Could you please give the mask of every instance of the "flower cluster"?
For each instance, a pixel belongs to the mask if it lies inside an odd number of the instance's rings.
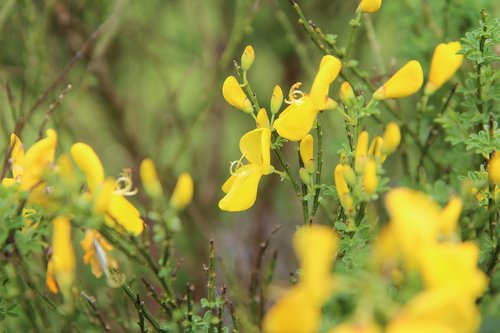
[[[89,145],[82,143],[76,143],[71,146],[70,153],[73,161],[65,154],[61,154],[54,163],[57,144],[57,133],[49,128],[46,137],[36,142],[25,152],[21,141],[17,135],[11,134],[10,159],[12,177],[2,179],[2,186],[10,188],[26,199],[22,204],[26,213],[38,209],[42,210],[49,216],[55,216],[52,220],[52,244],[48,252],[49,256],[47,267],[46,284],[49,290],[54,293],[61,291],[68,305],[67,311],[72,309],[72,293],[76,272],[76,261],[73,247],[72,226],[73,220],[78,220],[78,224],[84,231],[84,236],[80,243],[84,251],[83,262],[91,266],[92,273],[97,277],[104,275],[108,278],[118,266],[117,262],[108,254],[113,248],[97,228],[105,228],[101,225],[86,225],[81,216],[76,216],[68,206],[82,206],[90,209],[87,213],[95,216],[120,236],[139,236],[144,230],[144,221],[139,211],[126,197],[137,194],[137,189],[133,188],[130,169],[125,169],[117,179],[106,177],[101,160]],[[177,186],[171,198],[170,205],[175,210],[183,210],[192,199],[193,186],[191,177],[186,173],[180,176]],[[144,186],[150,195],[158,197],[162,190],[155,174],[143,167],[141,171]],[[77,180],[80,173],[72,167],[74,162],[86,178],[86,185],[83,191]],[[31,227],[30,214],[24,214],[26,227]],[[60,193],[59,188],[64,188],[72,193]],[[74,202],[70,200],[74,196]]]

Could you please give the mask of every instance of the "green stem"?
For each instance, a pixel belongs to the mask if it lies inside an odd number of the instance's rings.
[[[305,16],[297,2],[294,0],[290,0],[292,5],[299,17],[299,22],[304,28],[309,35],[310,37],[320,50],[325,54],[330,54],[330,53],[321,40],[315,32],[311,25],[311,22],[307,20]]]
[[[139,294],[134,295],[134,293],[127,283],[123,283],[122,288],[128,297],[133,304],[136,309],[139,316],[139,325],[144,332],[146,332],[144,325],[143,318],[147,319],[151,324],[156,331],[161,333],[166,331],[161,329],[161,328],[156,320],[152,315],[148,308],[145,306],[144,302],[140,300]]]
[[[352,49],[354,42],[356,33],[358,29],[361,25],[361,20],[362,14],[359,10],[356,15],[355,19],[351,20],[349,24],[352,26],[347,42],[344,55],[344,62],[348,62],[350,52]]]
[[[317,122],[316,130],[317,134],[317,144],[316,165],[316,169],[315,182],[316,190],[313,202],[312,217],[314,217],[316,213],[319,204],[319,200],[321,189],[321,178],[323,162],[323,134],[320,120],[318,117]]]
[[[302,201],[301,199],[302,208],[303,212],[304,224],[307,224],[310,218],[309,213],[308,205],[308,201],[304,198],[308,192],[308,184],[305,184],[300,177],[299,177],[301,185]],[[299,165],[300,169],[301,168],[305,167],[300,154],[300,142],[298,142],[297,145],[297,149]]]

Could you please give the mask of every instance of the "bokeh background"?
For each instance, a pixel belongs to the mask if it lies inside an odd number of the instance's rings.
[[[288,0],[45,0],[1,0],[0,5],[0,76],[1,148],[6,149],[8,136],[14,126],[14,118],[37,105],[21,137],[29,146],[34,141],[43,118],[49,112],[48,126],[57,129],[60,136],[59,151],[67,151],[74,141],[88,142],[103,159],[107,174],[116,176],[125,167],[131,167],[138,185],[138,165],[144,157],[155,160],[167,192],[172,189],[179,174],[184,171],[191,173],[195,182],[195,200],[182,215],[182,230],[176,238],[176,256],[182,267],[179,271],[179,286],[190,280],[202,292],[205,279],[202,264],[207,262],[208,240],[213,239],[227,275],[246,284],[260,244],[276,226],[282,225],[273,242],[272,248],[279,248],[278,279],[285,279],[296,267],[290,241],[292,232],[302,222],[301,209],[289,183],[281,183],[278,176],[265,177],[260,185],[257,202],[252,209],[241,213],[222,213],[216,205],[222,196],[220,187],[229,173],[229,162],[239,159],[238,141],[241,135],[255,126],[250,117],[226,104],[222,97],[221,86],[225,77],[234,74],[233,59],[239,60],[245,45],[252,44],[256,53],[256,60],[248,76],[262,105],[268,106],[274,84],[280,84],[286,93],[291,85],[299,80],[309,87],[322,55],[302,29]],[[500,4],[493,0],[402,0],[384,1],[382,10],[365,20],[353,49],[353,58],[359,60],[361,69],[369,72],[372,82],[379,84],[393,71],[410,59],[419,59],[427,73],[432,50],[438,42],[457,40],[478,23],[481,8],[488,8],[491,16],[498,16]],[[353,17],[359,1],[309,0],[299,2],[307,16],[326,33],[336,35],[339,46],[345,45],[349,29],[348,23]],[[332,112],[323,114],[325,157],[323,183],[333,184],[331,172],[338,161],[337,151],[345,140],[342,115]],[[403,182],[397,157],[385,164],[396,185]],[[400,104],[401,111],[411,116],[417,100],[409,97]],[[133,200],[145,211],[148,203],[140,192]],[[291,145],[285,150],[291,161],[296,161],[295,147]],[[331,96],[337,100],[340,79],[331,87]],[[328,221],[327,205],[319,211],[319,218]],[[57,107],[51,112],[50,105],[55,102]],[[371,36],[364,27],[371,27]]]

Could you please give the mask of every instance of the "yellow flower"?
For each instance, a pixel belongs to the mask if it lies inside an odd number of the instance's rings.
[[[353,104],[355,97],[354,92],[349,82],[345,81],[341,85],[339,93],[339,96],[343,103],[348,107],[352,107],[354,103]]]
[[[401,135],[399,126],[394,122],[390,122],[386,127],[384,132],[383,141],[382,153],[387,155],[391,154],[396,150],[400,143],[401,139]]]
[[[283,94],[282,90],[279,85],[275,85],[271,99],[270,108],[273,115],[277,113],[281,107],[283,100]]]
[[[304,167],[309,173],[313,173],[314,171],[314,160],[313,156],[314,152],[313,138],[311,134],[307,134],[300,142],[299,151]]]
[[[297,232],[294,239],[294,247],[301,266],[300,282],[292,288],[269,309],[263,321],[263,332],[268,333],[314,333],[318,330],[321,317],[321,308],[323,304],[330,296],[332,289],[332,278],[330,272],[333,259],[337,246],[337,237],[330,228],[318,225],[305,226]]]
[[[250,163],[244,166],[241,161],[242,160],[231,163],[231,175],[227,181],[223,184],[222,189],[226,194],[219,202],[219,209],[226,211],[242,211],[252,207],[256,199],[257,193],[258,185],[262,176],[269,174],[273,171],[270,161],[270,147],[271,133],[270,128],[258,128],[247,133],[240,139],[240,150],[244,158]]]
[[[378,158],[379,161],[382,162],[386,159],[384,157],[382,154],[382,150],[384,143],[383,138],[379,136],[376,136],[372,141],[372,142],[368,150],[368,154],[372,157]]]
[[[483,293],[487,285],[487,280],[486,276],[477,266],[479,258],[479,248],[471,242],[465,242],[463,243],[437,243],[421,248],[422,254],[419,267],[424,283],[427,289],[433,289],[448,288],[455,289],[454,297],[459,298],[464,297],[469,298],[472,302]]]
[[[407,63],[387,81],[384,85],[374,92],[373,97],[376,100],[381,100],[393,98],[399,98],[409,96],[417,92],[421,87],[423,83],[423,71],[419,62],[415,60],[412,60]]]
[[[284,296],[268,310],[262,324],[264,333],[316,333],[318,329],[321,318],[321,308],[315,305],[311,305],[307,289],[299,285],[288,290]]]
[[[369,323],[357,322],[347,322],[349,323],[344,323],[339,325],[327,332],[330,333],[379,333],[382,331],[381,330],[378,326],[373,323],[367,322]]]
[[[377,165],[376,161],[370,158],[366,161],[365,168],[363,178],[363,183],[364,189],[366,193],[371,194],[375,191],[378,184],[377,169]]]
[[[489,178],[492,183],[496,185],[500,185],[500,153],[496,152],[492,158],[490,160],[488,164],[488,172]]]
[[[120,231],[124,230],[136,236],[143,232],[144,224],[139,212],[124,196],[137,192],[131,189],[131,182],[126,173],[120,178],[120,182],[115,182],[119,186],[123,181],[125,188],[117,188],[110,194],[110,186],[111,180],[105,181],[104,176],[104,170],[100,159],[91,147],[83,143],[76,143],[71,148],[71,154],[76,163],[86,176],[89,191],[94,197],[95,202],[94,207],[101,207],[95,211],[104,215],[104,219],[107,225],[117,228]],[[105,198],[101,195],[106,192]]]
[[[382,4],[382,0],[361,0],[361,2],[358,8],[358,10],[364,13],[373,13],[377,12],[380,8]]]
[[[263,108],[261,108],[258,113],[256,118],[256,122],[257,128],[268,127],[269,129],[270,125],[269,118],[268,119],[267,111]]]
[[[107,277],[109,273],[109,268],[113,268],[115,269],[118,267],[116,261],[106,253],[111,251],[114,248],[103,238],[101,234],[94,230],[86,230],[84,238],[80,242],[81,246],[85,252],[83,259],[85,264],[90,264],[91,270],[94,276],[100,278],[104,272]]]
[[[60,289],[66,300],[71,299],[71,291],[75,278],[75,274],[76,266],[74,253],[71,236],[71,225],[69,219],[66,217],[61,216],[54,218],[53,223],[52,248],[52,254],[48,264],[47,275],[47,286],[52,292],[57,293]]]
[[[456,333],[451,328],[443,324],[438,321],[422,318],[413,318],[402,316],[400,316],[390,321],[385,331],[387,333],[420,333],[424,332],[443,333]]]
[[[464,56],[456,53],[461,50],[461,46],[460,42],[451,42],[449,43],[442,43],[438,44],[434,51],[432,58],[428,81],[425,87],[424,91],[426,95],[431,95],[436,91],[447,81],[451,78],[460,67],[463,61]]]
[[[349,216],[353,213],[353,201],[350,195],[348,186],[346,180],[344,176],[344,167],[342,164],[338,164],[335,169],[334,174],[334,179],[336,188],[339,198],[341,204],[344,209]]]
[[[243,91],[240,85],[237,80],[234,76],[229,76],[223,83],[222,91],[224,99],[232,106],[247,113],[253,113],[253,108],[252,104],[248,98]]]
[[[364,169],[367,158],[368,152],[368,147],[369,135],[367,131],[362,131],[358,137],[355,149],[355,162],[354,160],[355,167],[355,171],[358,173],[362,173]]]
[[[144,159],[140,166],[140,175],[141,181],[147,194],[152,198],[157,199],[161,198],[163,194],[163,190],[157,174],[154,162],[150,159]]]
[[[341,62],[336,58],[330,55],[323,57],[317,74],[315,78],[309,95],[305,94],[301,91],[296,89],[302,84],[298,83],[293,85],[290,91],[288,104],[290,104],[279,116],[273,125],[279,135],[291,141],[299,141],[310,131],[314,123],[317,113],[322,110],[329,109],[335,106],[335,102],[327,97],[330,84],[335,80],[339,73],[341,68]]]
[[[401,317],[411,322],[417,327],[422,328],[428,328],[431,330],[420,330],[419,332],[443,332],[466,333],[477,332],[480,322],[480,314],[474,300],[467,299],[460,296],[455,288],[437,288],[422,292],[413,297],[402,309]],[[388,332],[393,333],[405,332],[418,332],[413,330],[391,330],[389,325]],[[412,326],[406,325],[407,328]]]
[[[178,177],[177,183],[170,200],[170,203],[173,208],[177,210],[182,210],[187,207],[192,200],[193,194],[193,182],[192,178],[189,173],[184,172]]]
[[[255,59],[255,53],[253,48],[250,44],[244,49],[244,51],[241,58],[241,66],[243,71],[245,71],[249,70],[253,63]]]

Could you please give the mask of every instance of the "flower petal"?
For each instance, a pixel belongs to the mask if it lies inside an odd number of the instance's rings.
[[[262,176],[262,168],[260,165],[252,164],[248,164],[238,169],[233,176],[232,185],[225,196],[219,201],[219,209],[226,211],[242,211],[252,207],[256,199],[257,193],[258,185]],[[224,185],[226,186],[227,181]]]

